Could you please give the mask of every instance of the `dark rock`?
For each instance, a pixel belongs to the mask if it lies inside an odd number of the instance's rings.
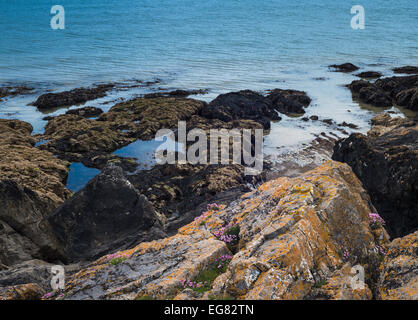
[[[410,89],[405,90],[400,92],[395,96],[395,100],[397,105],[402,106],[414,111],[418,111],[418,85],[417,87]]]
[[[362,72],[355,75],[361,78],[368,79],[380,78],[383,75],[379,72],[371,71],[365,71],[367,72]]]
[[[393,68],[394,73],[409,74],[418,74],[418,67],[412,66],[402,66],[404,67]]]
[[[391,97],[385,92],[374,84],[364,80],[354,80],[349,86],[350,90],[352,91],[353,95],[358,96],[361,101],[365,103],[373,105],[379,107],[388,107],[393,105]]]
[[[304,107],[308,107],[312,100],[307,96],[306,92],[294,90],[289,90],[275,89],[270,91],[270,94],[266,97],[266,101],[271,104],[273,108],[281,113],[293,115],[295,114],[300,115],[305,113]]]
[[[86,118],[99,116],[99,115],[103,113],[103,110],[99,108],[90,106],[86,107],[85,107],[77,109],[73,109],[66,112],[66,114],[76,115],[81,116]]]
[[[66,252],[71,260],[90,260],[110,252],[129,248],[143,241],[148,241],[164,237],[166,233],[162,232],[162,222],[153,207],[148,201],[145,196],[140,194],[136,188],[129,182],[120,167],[111,164],[106,167],[102,173],[94,178],[80,191],[62,205],[52,214],[48,218],[55,232],[65,245]]]
[[[325,119],[319,120],[322,122],[328,125],[333,125],[334,123],[334,121],[333,120],[328,118],[329,119]]]
[[[270,129],[270,120],[279,120],[281,119],[266,100],[264,96],[256,92],[248,90],[234,92],[220,95],[207,106],[201,110],[201,115],[206,118],[211,119],[218,119],[227,122],[235,120],[246,119],[253,120],[262,124],[265,129]]]
[[[352,123],[348,123],[344,121],[345,122],[343,122],[339,124],[337,125],[339,126],[352,128],[350,129],[358,129],[358,126]]]
[[[111,90],[114,86],[114,84],[107,84],[105,85],[100,85],[96,87],[92,88],[78,88],[68,91],[61,92],[57,93],[50,93],[42,95],[32,104],[37,107],[41,110],[61,107],[70,106],[86,102],[87,101],[92,100],[106,96],[107,91]]]
[[[374,83],[371,83],[367,81],[361,80],[354,81],[348,86],[352,92],[354,96],[358,97],[363,102],[379,107],[389,107],[396,103],[412,110],[417,110],[418,96],[417,92],[418,88],[418,75],[412,75],[414,76],[395,77],[391,77],[379,79]]]
[[[318,116],[314,115],[309,117],[312,121],[316,121],[320,118]]]
[[[351,63],[343,63],[345,64],[336,65],[336,64],[328,66],[329,68],[336,69],[333,71],[344,72],[351,72],[355,71],[359,69],[360,68],[356,66]]]
[[[32,259],[42,259],[48,261],[65,260],[61,245],[54,235],[45,217],[52,212],[66,199],[70,196],[70,192],[64,187],[68,172],[67,163],[54,157],[51,153],[34,147],[36,139],[31,136],[32,126],[26,122],[15,120],[6,120],[0,119],[0,244],[0,265],[10,266]]]
[[[418,136],[418,127],[405,119],[397,118],[393,120],[381,121],[379,116],[379,121],[374,120],[374,124],[379,123],[380,130],[372,128],[366,136],[359,133],[351,134],[348,138],[340,140],[334,147],[333,159],[348,163],[359,178],[363,183],[380,215],[386,220],[388,231],[392,237],[399,237],[414,231],[418,228]],[[393,126],[384,128],[385,123]],[[403,125],[412,125],[407,128]]]
[[[174,97],[183,98],[187,97],[191,95],[201,95],[206,94],[210,91],[207,89],[196,89],[194,90],[177,90],[166,92],[161,92],[146,94],[142,96],[145,98],[153,98],[170,97]]]
[[[305,122],[309,121],[309,118],[308,117],[304,117],[300,119]]]

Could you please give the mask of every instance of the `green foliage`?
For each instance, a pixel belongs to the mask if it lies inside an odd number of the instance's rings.
[[[115,258],[111,260],[110,259],[110,264],[115,265],[117,265],[121,263],[127,259],[126,257],[117,257],[119,258]]]
[[[325,286],[326,281],[327,280],[323,279],[321,280],[316,282],[314,285],[315,288],[321,288],[324,284]]]
[[[138,300],[153,300],[153,297],[148,295],[143,295],[145,296],[139,296],[135,299]]]

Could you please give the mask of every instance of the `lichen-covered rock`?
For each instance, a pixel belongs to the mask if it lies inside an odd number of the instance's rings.
[[[402,238],[398,238],[392,241],[390,245],[382,266],[382,270],[379,285],[379,294],[381,299],[390,300],[418,300],[418,231],[417,231]]]
[[[323,282],[325,291],[332,299],[369,299],[371,295],[369,289],[370,275],[378,272],[372,262],[379,257],[375,246],[386,248],[389,237],[381,225],[372,230],[370,226],[369,213],[374,210],[366,193],[348,165],[330,161],[298,178],[281,178],[266,183],[232,203],[228,207],[212,208],[197,220],[181,228],[176,235],[165,239],[141,244],[130,250],[103,257],[69,278],[62,297],[53,294],[52,298],[67,299],[130,299],[148,297],[156,299],[197,298],[182,286],[181,280],[192,280],[210,267],[223,255],[234,254],[225,272],[213,281],[211,290],[197,297],[203,298],[220,297],[230,297],[238,299],[321,299],[322,295],[315,292],[318,282]],[[350,289],[344,281],[335,280],[348,276],[347,271],[358,264],[365,268],[366,277],[364,290]],[[214,236],[216,230],[231,223],[239,233],[238,244],[232,247]],[[113,261],[115,256],[120,257],[119,261]]]
[[[40,300],[45,293],[45,291],[38,285],[34,283],[26,284],[4,287],[0,287],[0,300]]]
[[[416,230],[418,225],[418,126],[413,122],[399,118],[391,118],[387,115],[382,115],[371,120],[375,125],[366,136],[359,133],[355,133],[337,143],[334,148],[333,159],[347,163],[351,166],[354,172],[363,183],[371,198],[373,203],[386,222],[388,230],[392,237],[400,237]]]
[[[0,247],[0,263],[8,266],[32,259],[45,259],[51,261],[63,258],[61,245],[52,232],[49,224],[45,218],[66,199],[70,197],[70,193],[65,187],[68,172],[67,163],[56,158],[49,152],[34,147],[35,139],[31,136],[32,128],[30,124],[16,120],[0,120]]]

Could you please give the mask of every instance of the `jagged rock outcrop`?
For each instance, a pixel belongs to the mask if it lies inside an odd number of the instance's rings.
[[[62,247],[58,240],[53,234],[46,217],[70,196],[70,192],[64,187],[68,172],[67,163],[56,158],[49,152],[40,150],[34,147],[35,139],[30,136],[33,127],[26,122],[15,120],[0,120],[0,247],[0,264],[10,266],[31,259],[41,259],[52,261],[65,259],[62,254]]]
[[[376,80],[377,81],[373,83],[363,80],[357,80],[348,85],[354,96],[359,98],[362,102],[379,107],[388,107],[394,104],[416,111],[418,110],[418,75],[413,75],[409,76],[397,76],[384,78]]]
[[[160,217],[146,198],[138,192],[125,176],[122,169],[115,165],[111,164],[106,166],[103,172],[94,178],[81,190],[63,204],[47,218],[56,235],[65,245],[65,251],[70,260],[74,261],[81,260],[91,260],[109,252],[128,248],[141,242],[161,238],[165,236],[162,230],[162,222]]]
[[[204,299],[228,297],[241,299],[371,299],[374,277],[378,273],[377,262],[381,257],[377,248],[385,249],[388,244],[388,235],[381,225],[371,226],[369,213],[375,211],[361,183],[346,164],[331,161],[297,178],[280,178],[266,183],[232,203],[228,207],[210,208],[200,218],[179,230],[177,235],[161,240],[142,243],[132,249],[103,257],[67,279],[65,291],[50,294],[51,299],[140,299],[144,297],[158,299],[178,299],[187,297]],[[192,281],[221,261],[229,261],[223,273],[212,279],[207,290],[190,294],[190,289],[185,287],[185,280]],[[356,282],[359,286],[352,285],[352,269],[353,265],[361,265],[365,270],[365,282]],[[217,239],[229,239],[218,235],[231,229],[220,229],[225,226],[234,229],[236,245]]]
[[[98,116],[103,113],[103,110],[99,108],[90,106],[89,106],[81,108],[73,109],[72,109],[66,112],[66,114],[71,114],[80,116],[88,118],[90,117],[94,117]]]
[[[379,298],[386,300],[418,300],[418,231],[404,237],[393,240],[389,247],[383,263],[379,285]]]
[[[392,237],[403,236],[418,229],[418,126],[411,121],[400,118],[392,118],[387,114],[375,117],[372,121],[374,125],[367,136],[359,133],[352,134],[347,138],[339,141],[334,148],[333,159],[347,163],[351,166],[354,172],[363,183],[371,198],[373,203],[381,215],[386,221],[388,230]]]

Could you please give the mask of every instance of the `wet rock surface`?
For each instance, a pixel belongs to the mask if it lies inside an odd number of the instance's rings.
[[[216,259],[223,255],[233,255],[225,273],[218,276],[204,294],[197,294],[198,299],[207,299],[214,297],[231,297],[237,299],[348,299],[371,299],[373,283],[365,283],[361,289],[349,286],[351,266],[361,264],[367,272],[375,273],[376,245],[387,247],[388,236],[382,226],[371,230],[368,213],[375,210],[361,184],[348,165],[331,161],[297,178],[280,178],[261,185],[258,189],[243,196],[229,205],[218,210],[211,209],[198,221],[185,226],[174,236],[161,240],[142,243],[132,249],[117,253],[125,258],[117,264],[111,263],[106,255],[67,279],[65,290],[59,295],[53,292],[51,299],[140,299],[146,297],[157,299],[174,299],[188,296],[196,298],[196,294],[188,295],[181,284],[181,280],[192,280],[215,263]],[[236,253],[230,251],[225,242],[217,240],[212,231],[232,222],[239,226],[239,241]]]
[[[389,107],[395,104],[414,111],[418,111],[418,75],[408,76],[400,77],[398,76],[378,79],[373,83],[363,80],[358,80],[354,81],[348,86],[354,96],[359,98],[362,102],[379,107]]]
[[[29,93],[33,91],[34,89],[30,87],[24,86],[2,86],[4,87],[0,87],[0,100],[1,102],[3,98],[8,97],[12,97],[23,94]]]
[[[387,114],[378,116],[371,121],[375,125],[369,132],[368,136],[358,133],[351,134],[348,138],[339,141],[334,148],[333,159],[348,163],[363,183],[377,209],[386,221],[388,230],[392,237],[403,236],[414,231],[418,228],[418,134],[418,126],[414,122],[401,118],[392,118]]]
[[[356,74],[355,75],[361,78],[366,79],[374,79],[382,77],[382,74],[380,72],[372,71],[366,71],[364,72],[363,72]]]
[[[206,118],[213,119],[218,119],[227,122],[235,120],[246,119],[252,120],[261,123],[265,129],[270,129],[270,121],[277,121],[281,119],[273,109],[270,103],[266,100],[264,96],[256,92],[248,90],[243,90],[243,91],[221,94],[206,107],[201,110],[201,115]]]
[[[83,103],[87,101],[92,100],[106,96],[107,92],[114,88],[114,84],[105,84],[90,88],[78,88],[68,91],[61,92],[57,93],[49,93],[41,95],[32,105],[36,106],[38,109],[43,110],[61,107],[70,106]]]
[[[69,198],[70,193],[65,187],[68,172],[67,163],[56,158],[49,152],[40,150],[34,147],[35,139],[30,136],[32,129],[30,124],[16,120],[0,120],[0,216],[0,264],[10,266],[31,259],[41,259],[52,261],[63,259],[62,246],[53,234],[46,217],[59,205]]]
[[[328,66],[331,69],[335,71],[342,72],[351,72],[355,71],[359,69],[360,68],[351,63],[342,63],[344,64],[336,65],[336,64]]]
[[[62,205],[47,218],[54,232],[65,245],[65,251],[70,260],[89,260],[112,251],[129,248],[143,241],[148,241],[166,236],[162,229],[162,221],[152,206],[144,196],[140,194],[128,180],[120,167],[111,164],[106,167],[102,173],[94,178],[80,191]]]
[[[311,100],[306,93],[306,92],[294,90],[287,90],[275,89],[271,90],[266,99],[271,104],[274,109],[281,113],[289,115],[301,115],[305,113],[304,108],[308,106],[311,102]]]
[[[418,67],[414,66],[405,66],[401,67],[393,68],[394,73],[412,74],[418,74]]]

